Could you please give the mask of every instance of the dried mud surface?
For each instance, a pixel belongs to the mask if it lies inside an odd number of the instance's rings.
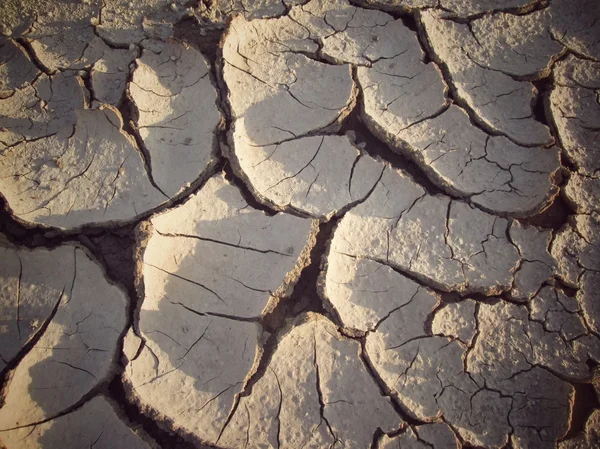
[[[600,5],[594,0],[142,0],[136,3],[122,0],[6,0],[0,9],[0,448],[32,448],[407,449],[594,449],[600,445]]]

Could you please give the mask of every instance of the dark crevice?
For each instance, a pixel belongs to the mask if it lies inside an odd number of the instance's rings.
[[[548,229],[557,230],[561,229],[568,221],[570,215],[574,214],[574,212],[567,202],[565,201],[563,197],[559,195],[549,207],[543,211],[533,216],[516,219],[522,224],[528,226],[535,226]]]
[[[175,37],[200,51],[209,61],[211,81],[217,90],[217,106],[223,119],[215,136],[216,151],[221,161],[220,167],[227,181],[237,187],[247,204],[255,209],[260,210],[270,216],[276,215],[277,211],[256,199],[243,180],[235,173],[228,155],[229,141],[228,135],[232,127],[231,109],[227,100],[228,90],[222,76],[224,61],[221,46],[224,30],[219,28],[203,27],[199,24],[196,18],[187,18],[176,24],[174,33]]]
[[[340,252],[339,254],[356,259],[367,259],[389,268],[395,272],[419,285],[421,287],[429,290],[439,296],[449,293],[461,295],[461,297],[469,297],[473,298],[477,296],[485,298],[490,298],[483,294],[469,291],[445,290],[441,290],[444,288],[448,288],[438,283],[428,276],[422,275],[415,271],[411,271],[409,268],[400,266],[382,258],[376,258],[363,255],[358,255]]]
[[[153,187],[159,192],[168,200],[169,196],[156,184],[152,174],[151,155],[136,126],[139,117],[139,113],[137,107],[127,91],[118,107],[123,120],[123,130],[134,139],[144,162],[147,177]],[[132,82],[134,70],[131,70],[128,76],[127,85],[128,85]]]
[[[578,168],[575,162],[569,158],[567,154],[565,152],[561,152],[561,165],[571,172],[577,172]]]
[[[487,15],[495,14],[500,12],[513,15],[525,15],[547,8],[550,4],[551,0],[533,0],[524,6],[519,7],[490,9],[480,13],[473,14],[467,17],[459,17],[452,11],[440,5],[439,0],[437,6],[431,7],[410,7],[402,4],[402,2],[381,2],[372,4],[367,0],[350,0],[349,2],[354,6],[369,9],[383,11],[391,15],[395,18],[405,17],[406,15],[419,10],[436,10],[447,13],[445,18],[460,23],[467,23]]]
[[[350,134],[355,136],[357,145],[361,146],[371,156],[390,163],[392,167],[403,170],[417,183],[427,191],[430,195],[441,194],[448,195],[442,189],[432,183],[419,166],[414,162],[391,149],[388,144],[384,143],[373,134],[363,122],[360,115],[360,104],[362,101],[362,93],[360,93],[357,106],[352,111],[343,121],[339,134]]]
[[[359,355],[365,368],[378,387],[382,396],[390,397],[390,402],[395,411],[402,419],[404,421],[410,425],[416,425],[416,426],[425,424],[427,423],[418,419],[412,415],[401,405],[387,386],[379,374],[374,368],[369,358],[365,348],[366,342],[366,337],[362,337],[356,340],[360,342],[361,348]]]
[[[421,48],[423,55],[422,61],[425,65],[433,62],[433,53],[431,49],[428,44],[426,36],[424,32],[420,30],[419,15],[419,11],[415,11],[409,14],[404,13],[402,14],[391,14],[397,19],[401,19],[404,26],[413,31],[416,38]]]
[[[483,17],[489,15],[500,13],[515,15],[525,15],[548,8],[551,0],[533,0],[529,3],[520,7],[490,9],[486,11],[471,15],[467,17],[458,17],[449,11],[448,16],[446,18],[455,22],[464,24]]]
[[[329,317],[330,315],[325,308],[318,292],[318,279],[322,269],[322,265],[328,244],[333,237],[334,229],[341,218],[332,218],[332,219],[319,225],[319,230],[315,244],[311,250],[309,264],[302,270],[292,293],[289,298],[281,298],[277,306],[262,319],[263,327],[269,332],[274,333],[284,325],[286,321],[303,313],[310,312],[318,313]]]
[[[15,244],[32,248],[42,246],[52,249],[64,243],[65,238],[56,238],[56,232],[51,231],[40,227],[32,226],[26,226],[14,219],[10,211],[8,204],[0,194],[0,233],[4,234],[11,242]]]
[[[600,407],[600,402],[592,384],[588,383],[572,383],[575,390],[572,409],[571,423],[568,431],[563,440],[567,440],[574,437],[584,431],[585,425],[592,412]]]
[[[114,281],[121,285],[128,292],[130,297],[135,296],[135,283],[134,274],[135,270],[134,253],[134,249],[136,244],[135,233],[135,225],[129,225],[119,228],[109,230],[101,234],[81,235],[79,239],[94,255],[98,261],[100,261],[105,268],[108,276]]]
[[[477,445],[474,445],[463,440],[462,441],[459,437],[459,441],[461,441],[461,445],[462,449],[487,449],[486,447]],[[504,446],[500,449],[513,449],[511,441],[509,439],[509,442]],[[455,435],[457,435],[457,431],[454,431]]]
[[[339,218],[334,218],[329,221],[320,224],[315,244],[311,250],[309,257],[309,263],[302,270],[290,296],[279,298],[277,305],[259,321],[265,331],[271,333],[262,348],[263,352],[258,366],[247,382],[243,390],[236,398],[228,419],[223,428],[224,430],[236,411],[242,397],[246,397],[252,394],[253,387],[265,374],[276,351],[281,334],[286,330],[286,325],[294,318],[306,312],[314,312],[324,315],[328,315],[319,296],[317,284],[322,262],[328,243],[331,239]]]
[[[562,228],[568,221],[570,216],[575,215],[576,211],[565,199],[563,195],[558,194],[547,208],[537,214],[532,216],[519,218],[517,219],[521,224],[531,226],[531,225],[556,231]],[[556,186],[560,189],[565,185],[569,177],[569,173],[573,167],[571,167],[563,154],[561,156],[561,163],[562,169],[558,170],[553,180]]]
[[[53,75],[55,72],[51,70],[43,64],[37,56],[30,43],[30,42],[23,38],[18,38],[14,40],[23,48],[23,49],[27,54],[33,63],[38,69],[44,73],[49,76]]]
[[[263,211],[267,216],[273,216],[277,214],[277,211],[267,206],[263,203],[258,201],[253,195],[250,190],[243,181],[235,174],[230,162],[227,160],[223,167],[223,172],[227,181],[235,186],[239,191],[247,204],[251,206],[252,208]]]
[[[269,336],[263,346],[260,360],[256,369],[247,380],[241,392],[236,394],[233,405],[217,439],[217,444],[223,433],[229,424],[240,404],[241,398],[249,396],[252,394],[253,388],[259,380],[263,378],[269,366],[277,347],[279,336],[278,330],[276,328]]]
[[[103,393],[107,386],[106,381],[102,381],[85,394],[76,402],[72,405],[64,409],[48,418],[22,425],[20,425],[10,428],[3,429],[3,431],[7,431],[26,428],[34,428],[38,425],[47,423],[74,412],[80,408],[95,397]]]
[[[391,14],[395,19],[399,19],[402,20],[402,24],[407,28],[413,32],[417,37],[419,30],[419,28],[417,24],[417,20],[415,16],[412,14],[400,14],[402,15],[395,14]]]
[[[406,15],[410,13],[417,8],[411,8],[407,6],[402,4],[402,2],[380,2],[375,4],[369,3],[369,0],[349,0],[350,4],[356,7],[365,9],[378,11],[382,11],[390,15],[396,19],[401,18]]]
[[[98,31],[97,26],[92,26],[93,31],[94,35],[102,41],[109,48],[117,50],[130,49],[130,44],[124,44],[110,41],[109,39],[102,35]],[[101,15],[102,9],[100,9],[99,25],[101,26],[102,22]]]
[[[553,77],[549,77],[543,78],[536,81],[531,81],[537,91],[537,96],[534,104],[532,108],[533,116],[537,121],[549,127],[551,120],[547,119],[550,117],[550,112],[548,106],[549,95],[553,85]]]
[[[556,277],[552,280],[552,286],[559,290],[568,297],[572,298],[576,298],[577,293],[578,289],[572,287],[565,284],[560,278]]]
[[[277,215],[278,211],[262,202],[259,201],[252,193],[244,181],[236,174],[228,155],[222,155],[225,161],[223,165],[223,172],[226,180],[235,186],[236,186],[247,204],[255,209],[260,210],[269,216]],[[226,149],[228,147],[227,138],[226,136],[227,132],[224,132],[220,139],[225,147]],[[231,125],[230,115],[226,114],[227,122],[226,129],[229,130]]]
[[[207,449],[211,447],[198,442],[192,443],[188,441],[181,436],[171,432],[159,426],[155,419],[142,413],[138,406],[128,401],[126,391],[120,376],[116,375],[112,380],[108,386],[108,394],[110,398],[117,402],[127,419],[135,426],[139,426],[153,439],[157,442],[162,449]]]
[[[94,93],[90,72],[89,70],[79,70],[78,75],[82,81],[87,94],[89,94],[89,98],[85,99],[88,108],[91,108],[91,104],[96,100]]]
[[[188,44],[197,49],[206,57],[207,57],[213,67],[216,61],[219,44],[225,29],[210,27],[202,27],[194,16],[182,20],[173,27],[173,36],[177,39]]]
[[[201,189],[209,178],[222,170],[222,164],[218,161],[212,164],[189,187],[168,201],[154,208],[139,214],[133,218],[119,222],[93,223],[65,230],[34,223],[25,222],[14,217],[8,203],[0,193],[0,233],[4,234],[12,243],[32,249],[39,247],[52,249],[64,244],[71,243],[90,243],[82,236],[100,236],[108,232],[112,232],[123,236],[123,230],[132,228],[152,215],[159,213],[165,210],[174,208],[186,202],[192,195]]]
[[[134,229],[136,224],[132,224],[108,228],[86,227],[72,234],[63,234],[61,231],[36,227],[28,227],[18,222],[12,217],[4,200],[0,196],[0,231],[12,244],[30,249],[40,248],[53,249],[66,244],[80,244],[86,247],[104,268],[108,277],[114,282],[118,284],[131,294],[134,290],[133,269],[133,249],[135,245]]]
[[[377,428],[373,435],[373,439],[371,445],[369,449],[378,449],[379,445],[378,444],[379,440],[383,437],[384,433],[380,428]]]
[[[415,33],[415,34],[418,33],[418,28],[417,24],[416,19],[413,15],[408,15],[404,14],[399,17],[394,17],[398,18],[402,21],[403,25]]]

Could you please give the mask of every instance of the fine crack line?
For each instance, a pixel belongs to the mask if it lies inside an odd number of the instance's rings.
[[[327,427],[331,435],[334,439],[333,443],[330,446],[330,448],[334,447],[339,440],[332,428],[328,420],[325,416],[325,402],[323,398],[323,394],[321,389],[320,374],[319,367],[317,359],[317,349],[316,334],[313,329],[313,364],[315,369],[316,387],[317,394],[320,407],[320,413],[322,421],[325,421]]]
[[[61,361],[51,359],[49,362],[56,363],[67,366],[75,370],[83,372],[91,376],[95,379],[97,379],[95,375],[89,371],[83,368],[78,367],[69,363]]]
[[[186,278],[175,273],[170,272],[147,262],[144,262],[144,265],[146,265],[156,269],[164,273],[187,282],[198,286],[214,295],[217,298],[224,304],[226,303],[216,292],[209,288],[199,282]]]
[[[200,316],[210,316],[238,321],[245,322],[250,322],[254,323],[259,321],[261,317],[243,317],[215,312],[202,312],[189,307],[182,303],[178,302],[168,301],[173,305],[178,305],[191,312]]]
[[[21,340],[20,317],[20,309],[21,293],[21,289],[23,270],[23,266],[21,258],[17,252],[17,256],[19,261],[19,271],[17,291],[17,305],[16,322],[19,338]]]
[[[309,165],[310,167],[312,163],[315,159],[319,153],[324,142],[325,136],[322,136],[318,147],[316,151],[310,160],[298,171],[294,174],[289,176],[284,177],[275,184],[266,189],[267,191],[275,187],[276,187],[283,182],[290,179],[294,178],[304,171]]]
[[[269,365],[268,369],[272,372],[275,377],[279,393],[279,401],[277,415],[277,440],[278,446],[277,444],[278,449],[281,447],[281,441],[280,437],[281,429],[281,412],[283,400],[283,394],[280,382],[276,373]]]
[[[187,355],[204,337],[213,321],[211,320],[205,328],[201,335],[194,342],[179,359],[179,360],[184,359]]]
[[[3,374],[7,372],[7,368],[9,369],[14,366],[17,366],[22,359],[27,356],[29,352],[33,349],[42,337],[56,314],[60,305],[66,290],[67,285],[64,285],[63,288],[58,296],[58,299],[51,312],[48,317],[40,327],[40,329],[33,336],[28,343],[22,349],[19,354],[17,354],[3,370]],[[6,378],[2,380],[6,383]]]
[[[195,235],[188,234],[174,233],[164,233],[158,230],[155,231],[160,235],[166,237],[175,237],[196,239],[201,241],[218,244],[231,247],[233,248],[246,250],[266,254],[275,254],[287,257],[292,257],[292,255],[284,253],[274,250],[263,250],[256,248],[231,243],[223,241]]]

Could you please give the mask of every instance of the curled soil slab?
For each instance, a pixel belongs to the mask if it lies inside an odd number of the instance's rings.
[[[271,449],[594,449],[600,445],[600,201],[600,104],[599,3],[591,0],[128,0],[4,0],[0,14],[0,448]]]
[[[283,142],[267,147],[256,147],[239,155],[240,167],[254,180],[253,185],[258,195],[284,209],[291,208],[305,212],[318,217],[326,217],[339,212],[351,204],[364,200],[376,184],[383,170],[383,166],[355,147],[346,136],[334,136],[322,135],[301,138]]]
[[[25,222],[46,225],[68,230],[90,224],[129,221],[167,201],[200,177],[212,161],[213,144],[212,135],[220,119],[215,102],[215,92],[208,77],[208,68],[203,57],[194,50],[186,50],[184,61],[177,61],[174,53],[180,54],[184,47],[171,45],[160,54],[170,62],[157,73],[149,65],[161,64],[161,56],[147,54],[140,59],[130,89],[140,115],[137,124],[148,158],[131,135],[125,131],[121,112],[108,105],[119,101],[125,80],[117,80],[117,87],[111,84],[115,79],[102,77],[108,74],[100,69],[109,67],[102,58],[96,64],[97,76],[92,75],[91,84],[101,83],[93,101],[103,103],[96,109],[86,109],[83,81],[77,76],[66,76],[62,73],[49,76],[29,69],[34,66],[13,42],[7,41],[13,55],[4,65],[19,86],[0,101],[0,107],[4,114],[0,119],[2,141],[0,190],[16,217]],[[194,74],[182,80],[178,71]],[[171,87],[166,92],[161,86],[167,79]],[[189,133],[184,130],[193,124],[194,131]],[[202,138],[203,149],[197,148]],[[25,61],[25,67],[16,66]],[[184,171],[175,174],[179,167]]]
[[[197,179],[207,167],[213,157],[214,133],[220,118],[215,102],[216,93],[209,76],[209,68],[205,59],[198,50],[174,43],[168,43],[158,55],[146,49],[138,61],[129,90],[130,95],[138,113],[137,127],[150,157],[151,172],[155,183],[165,194],[172,196]]]
[[[578,287],[577,296],[584,315],[591,328],[597,333],[600,329],[600,307],[597,300],[597,289],[600,284],[600,276],[598,272],[598,264],[600,260],[600,241],[597,230],[600,225],[600,217],[596,214],[590,215],[579,215],[570,223],[560,230],[555,239],[552,246],[552,254],[559,261],[558,266],[559,274],[565,282]]]
[[[12,40],[2,36],[0,39],[1,60],[0,71],[0,96],[3,98],[11,95],[13,90],[21,87],[25,84],[34,80],[39,73],[38,69],[31,63],[30,59],[24,50]]]
[[[16,42],[6,39],[3,44],[8,56],[2,66],[8,82],[0,100],[0,171],[1,175],[0,190],[15,216],[24,222],[70,230],[86,225],[130,221],[168,201],[200,178],[214,163],[214,133],[221,118],[215,103],[216,94],[209,77],[209,68],[203,56],[195,50],[173,44],[168,45],[159,55],[146,51],[139,60],[129,90],[139,115],[136,125],[142,147],[124,127],[129,128],[120,111],[109,105],[120,104],[128,77],[129,63],[137,54],[136,50],[111,50],[97,36],[86,50],[96,54],[89,78],[93,91],[86,89],[85,80],[66,71],[48,75],[37,70],[33,62]],[[111,51],[93,50],[96,42]]]
[[[24,221],[57,227],[63,229],[73,229],[89,223],[95,223],[132,220],[141,213],[157,206],[168,198],[149,181],[142,156],[133,140],[122,129],[122,119],[118,111],[107,105],[98,110],[77,110],[73,134],[69,136],[58,135],[19,144],[6,149],[2,154],[0,191],[6,198],[15,216]]]
[[[454,18],[464,19],[486,13],[505,10],[516,11],[525,11],[535,5],[539,1],[535,0],[359,0],[357,3],[373,8],[380,8],[394,12],[411,12],[415,10],[437,7],[447,15]]]
[[[474,445],[488,447],[503,447],[508,434],[516,447],[554,447],[554,442],[566,433],[573,390],[562,378],[577,380],[588,376],[587,359],[597,356],[598,342],[580,314],[580,302],[546,286],[532,299],[529,307],[520,306],[501,300],[483,303],[467,299],[457,303],[441,303],[437,294],[387,266],[369,259],[330,254],[326,273],[322,280],[324,294],[341,319],[345,330],[366,336],[365,354],[392,394],[397,398],[405,411],[420,420],[432,420],[441,413],[464,440]],[[556,406],[554,414],[541,418],[533,418],[515,405],[527,402],[526,408]],[[530,428],[551,428],[553,433],[538,434],[530,432]],[[538,402],[525,399],[524,389],[536,397]],[[543,386],[543,382],[549,382],[553,387]]]
[[[0,129],[2,156],[4,161],[4,153],[17,144],[36,140],[55,135],[68,136],[73,134],[76,117],[75,111],[84,107],[85,99],[82,80],[77,77],[67,77],[61,73],[49,76],[35,71],[30,71],[25,83],[20,83],[20,87],[13,86],[12,91],[4,98],[0,99],[0,109],[3,113],[0,117]],[[19,65],[14,67],[17,72],[22,72]],[[11,59],[6,65],[13,64]]]
[[[387,167],[378,184],[366,201],[352,209],[343,217],[335,231],[329,254],[340,254],[352,257],[372,259],[415,277],[436,288],[446,291],[478,292],[488,294],[500,293],[509,289],[520,259],[518,251],[507,238],[506,231],[509,222],[505,219],[490,215],[461,202],[446,197],[429,195],[418,185],[401,172]]]
[[[97,0],[81,2],[75,5],[65,0],[32,2],[22,6],[13,16],[8,8],[3,23],[7,35],[14,39],[19,39],[22,45],[26,45],[42,69],[49,74],[58,71],[74,72],[83,70],[89,72],[95,96],[99,102],[116,105],[120,100],[124,91],[129,71],[129,64],[137,55],[137,47],[113,48],[98,37],[96,28],[99,24],[105,8],[103,2]]]
[[[557,148],[524,148],[501,136],[491,136],[470,123],[468,115],[457,106],[448,107],[447,88],[437,67],[423,62],[423,52],[414,33],[399,20],[379,11],[361,10],[340,1],[329,4],[312,2],[305,6],[293,8],[288,18],[234,23],[224,45],[225,79],[230,90],[230,99],[236,120],[233,136],[236,162],[256,195],[279,208],[291,207],[318,216],[334,213],[357,199],[341,185],[336,189],[326,183],[331,178],[348,178],[352,159],[357,160],[350,149],[346,155],[327,154],[332,137],[324,136],[323,145],[317,138],[302,140],[302,135],[329,126],[339,108],[302,100],[305,71],[298,68],[298,58],[304,58],[307,51],[340,65],[319,64],[319,68],[332,73],[320,81],[316,91],[328,88],[324,81],[330,76],[332,82],[339,77],[332,72],[347,63],[358,65],[357,77],[363,96],[363,117],[370,129],[383,140],[393,143],[395,150],[413,159],[428,175],[432,181],[454,195],[466,198],[485,209],[517,216],[527,215],[545,209],[557,193],[554,179],[559,166]],[[250,114],[256,111],[244,105],[249,101],[247,83],[264,92],[265,97],[252,100],[256,108],[277,111],[276,129],[266,133],[265,126],[255,131]],[[284,127],[281,109],[295,113],[307,122],[303,130],[299,119]],[[319,155],[337,163],[329,177],[319,167],[327,167],[318,159]],[[258,25],[273,37],[264,42],[246,38],[258,34]],[[317,148],[312,153],[301,150],[306,145]],[[294,100],[298,101],[292,109],[283,105]],[[311,125],[320,115],[324,115],[322,123]],[[282,68],[273,72],[264,69],[278,66]],[[281,29],[285,24],[287,33],[282,35]],[[281,98],[281,90],[290,94]],[[315,91],[314,81],[309,87]]]
[[[550,94],[550,107],[553,119],[563,146],[565,156],[577,169],[571,175],[564,190],[564,194],[568,202],[578,213],[587,214],[600,212],[597,199],[600,188],[600,144],[598,137],[600,126],[600,104],[597,99],[600,86],[600,63],[581,59],[571,55],[557,64],[554,73],[555,85]]]
[[[357,342],[346,339],[338,333],[334,325],[326,319],[317,315],[301,316],[295,326],[281,337],[265,374],[253,387],[251,395],[241,398],[219,440],[227,447],[333,447],[337,446],[350,448],[369,447],[376,429],[392,432],[400,427],[402,420],[394,411],[389,399],[380,395],[376,384],[359,356],[360,346]]]
[[[572,51],[572,52],[597,61],[600,60],[600,42],[597,37],[600,31],[600,5],[596,2],[588,0],[558,0],[552,2],[550,10],[552,15],[553,21],[551,30],[554,38]],[[581,13],[585,10],[585,14]]]
[[[126,372],[132,398],[145,408],[151,408],[172,421],[175,427],[191,433],[212,444],[216,443],[226,424],[235,398],[242,390],[249,375],[254,371],[261,352],[262,327],[259,322],[260,317],[272,310],[283,296],[289,293],[307,259],[314,228],[312,221],[282,214],[270,216],[248,205],[238,191],[221,176],[215,176],[182,206],[152,219],[139,268],[145,297],[139,316],[139,328],[143,343]]]
[[[60,447],[66,449],[78,449],[83,447],[127,449],[148,449],[157,447],[146,436],[142,437],[126,425],[114,411],[114,406],[105,397],[99,396],[85,403],[82,407],[70,413],[31,427],[24,427],[0,433],[0,436],[7,445],[27,449],[40,449],[54,447]]]
[[[509,13],[500,13],[484,16],[471,22],[469,29],[472,35],[472,39],[468,39],[462,44],[469,57],[477,64],[486,66],[493,70],[499,71],[513,77],[537,78],[548,74],[554,61],[564,53],[564,47],[553,39],[550,31],[552,20],[551,8],[547,8],[524,15],[517,15]],[[525,41],[522,36],[528,36]]]
[[[479,122],[492,132],[507,136],[517,143],[524,145],[549,145],[553,140],[548,127],[534,119],[532,105],[536,93],[533,85],[525,81],[517,81],[505,74],[490,67],[488,63],[480,63],[472,58],[464,45],[465,41],[473,46],[478,45],[467,24],[457,23],[445,18],[439,13],[426,11],[421,16],[421,22],[427,34],[427,39],[433,50],[436,62],[442,65],[448,73],[452,87],[461,103],[472,111]]]
[[[574,56],[570,56],[556,64],[554,75],[556,82],[550,96],[552,116],[557,128],[566,155],[583,175],[592,176],[600,169],[600,148],[596,139],[600,121],[600,107],[597,100],[597,91],[600,87],[599,63],[580,59]]]
[[[4,404],[0,411],[0,428],[2,432],[28,427],[31,433],[36,425],[54,418],[73,408],[97,386],[110,376],[113,371],[120,337],[125,328],[127,300],[125,293],[108,281],[101,267],[80,246],[64,245],[52,250],[41,249],[31,250],[7,245],[2,247],[2,312],[3,320],[2,351],[3,363],[19,363],[8,376],[5,386]]]
[[[448,425],[440,423],[435,423],[431,424],[426,424],[413,428],[409,428],[405,433],[395,436],[384,435],[380,441],[378,447],[382,449],[409,448],[407,449],[424,449],[428,448],[441,449],[453,449],[459,447],[459,442]]]

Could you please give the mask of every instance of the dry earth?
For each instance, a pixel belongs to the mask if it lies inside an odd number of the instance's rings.
[[[600,3],[596,0],[56,0],[4,0],[0,6],[0,440],[7,449],[151,448],[404,449],[590,449],[600,447],[600,58]]]

